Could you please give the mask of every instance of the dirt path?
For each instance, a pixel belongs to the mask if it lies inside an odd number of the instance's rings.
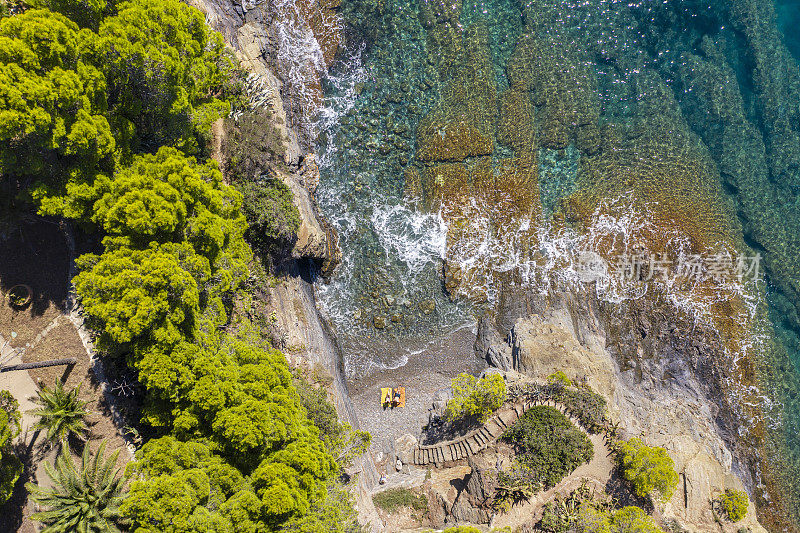
[[[539,493],[523,504],[515,506],[507,513],[496,515],[490,524],[490,528],[499,528],[510,527],[512,531],[525,524],[535,524],[541,517],[543,506],[547,503],[552,501],[559,495],[567,495],[579,487],[584,480],[588,481],[589,486],[599,492],[604,489],[611,476],[614,466],[613,458],[602,434],[588,435],[594,447],[594,456],[590,462],[580,466],[566,477],[553,488]]]

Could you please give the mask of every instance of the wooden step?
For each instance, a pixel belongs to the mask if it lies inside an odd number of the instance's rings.
[[[455,444],[458,451],[458,455],[460,459],[466,458],[467,456],[466,450],[463,445],[463,444],[459,441],[455,443]]]
[[[487,423],[485,427],[488,432],[493,438],[497,438],[503,432],[503,428],[500,425],[494,418]]]
[[[475,452],[467,439],[464,439],[462,442],[467,449],[468,451],[468,455],[473,455]]]

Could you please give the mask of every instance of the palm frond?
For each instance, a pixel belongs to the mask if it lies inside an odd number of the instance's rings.
[[[105,458],[106,441],[102,441],[94,456],[87,445],[84,449],[80,465],[77,465],[66,448],[56,459],[55,466],[45,462],[45,471],[52,482],[52,488],[43,488],[31,483],[25,484],[32,499],[47,509],[33,515],[32,518],[42,523],[46,526],[42,533],[52,533],[108,531],[117,532],[120,520],[119,507],[125,495],[125,480],[116,466],[119,450]]]
[[[86,402],[79,399],[80,385],[68,391],[64,389],[63,385],[58,379],[52,389],[45,386],[38,392],[38,397],[33,401],[41,406],[31,411],[32,414],[39,416],[34,428],[46,431],[46,438],[50,441],[64,441],[72,435],[82,439],[86,436],[87,429],[84,418],[89,412],[86,408]]]

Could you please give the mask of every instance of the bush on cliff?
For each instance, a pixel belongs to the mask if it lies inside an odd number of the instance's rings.
[[[717,499],[719,506],[727,519],[733,522],[737,522],[746,516],[749,504],[749,499],[746,492],[733,489],[727,489]]]
[[[678,483],[678,475],[674,468],[674,463],[664,448],[646,446],[639,438],[633,438],[628,441],[620,443],[618,451],[618,458],[623,477],[631,483],[637,496],[668,501],[671,497]]]
[[[580,507],[573,531],[580,533],[665,533],[656,523],[653,518],[648,515],[639,507],[629,506],[616,510],[603,509],[590,503],[585,503]]]
[[[552,487],[571,471],[592,459],[594,452],[592,443],[584,433],[577,428],[557,409],[547,406],[534,406],[529,409],[514,425],[505,432],[502,438],[516,447],[516,461],[525,468],[531,480],[545,487]]]
[[[243,203],[242,210],[248,223],[248,229],[245,235],[248,241],[257,251],[268,254],[278,254],[291,248],[296,240],[301,221],[299,211],[294,203],[293,194],[286,184],[276,177],[272,179],[261,179],[238,183],[234,186],[243,194]]]
[[[485,422],[491,415],[496,410],[504,403],[506,395],[506,384],[501,374],[490,374],[480,379],[465,373],[461,373],[451,381],[453,398],[447,402],[446,417],[451,422],[462,419],[475,420],[481,423]]]
[[[237,119],[229,118],[225,119],[224,139],[222,149],[225,160],[224,171],[229,183],[240,183],[274,176],[276,170],[285,168],[284,155],[286,151],[286,143],[275,123],[276,119],[268,109],[259,108],[253,111],[245,111]]]

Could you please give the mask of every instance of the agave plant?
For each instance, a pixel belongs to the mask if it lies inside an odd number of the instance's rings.
[[[73,436],[84,439],[87,429],[84,418],[88,413],[86,402],[79,399],[80,385],[66,392],[62,384],[58,379],[53,389],[44,386],[38,393],[38,397],[33,401],[41,406],[30,413],[40,416],[34,428],[46,430],[46,438],[51,441],[65,442],[68,437]]]
[[[68,450],[64,449],[56,460],[54,467],[45,462],[45,470],[52,483],[52,487],[40,487],[31,483],[25,483],[32,498],[47,510],[33,514],[32,518],[46,525],[41,533],[94,532],[119,532],[122,521],[119,511],[119,507],[125,495],[124,488],[125,478],[119,475],[121,469],[115,468],[119,451],[114,452],[109,458],[104,458],[106,442],[102,441],[96,453],[92,458],[88,444],[84,449],[79,469]]]

